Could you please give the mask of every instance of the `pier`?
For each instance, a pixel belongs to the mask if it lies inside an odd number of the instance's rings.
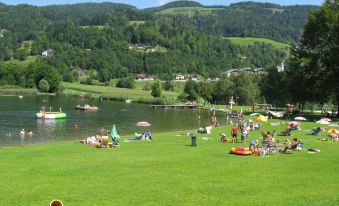
[[[198,105],[150,105],[150,107],[152,107],[154,109],[158,108],[169,109],[182,109],[186,108],[193,109],[198,108]]]

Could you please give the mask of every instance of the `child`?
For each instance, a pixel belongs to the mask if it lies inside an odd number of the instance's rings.
[[[259,145],[258,140],[254,140],[256,141],[252,140],[250,141],[249,150],[251,150],[254,154],[256,149],[257,151],[259,147]]]

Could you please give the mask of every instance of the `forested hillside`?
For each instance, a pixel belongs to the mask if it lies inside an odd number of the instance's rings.
[[[100,4],[94,3],[39,7],[27,5],[12,6],[0,4],[0,60],[5,61],[0,64],[0,84],[7,84],[20,81],[27,74],[23,73],[12,73],[4,64],[10,64],[15,59],[22,61],[28,59],[38,59],[39,64],[46,64],[59,71],[64,81],[73,81],[77,78],[76,71],[80,69],[87,71],[89,79],[87,83],[97,80],[104,82],[108,81],[112,78],[119,78],[141,73],[157,75],[162,78],[172,78],[176,72],[200,74],[204,77],[217,77],[223,72],[232,68],[257,67],[266,67],[280,64],[286,56],[285,52],[269,44],[263,43],[256,43],[243,46],[235,44],[221,36],[227,35],[236,36],[257,36],[293,42],[298,38],[309,7],[300,6],[292,7],[280,7],[276,5],[247,3],[233,5],[216,10],[213,15],[194,15],[190,17],[183,15],[163,15],[158,11],[175,7],[201,7],[202,5],[188,1],[171,3],[158,8],[139,10],[135,7],[123,4],[104,3]],[[49,49],[53,50],[53,55],[46,58],[41,58],[41,53]],[[23,41],[34,42],[28,44]]]
[[[198,4],[188,4],[188,6],[184,6],[179,3],[174,2],[166,6],[158,7],[162,14],[168,14],[191,17],[190,21],[199,31],[214,35],[245,37],[264,37],[281,42],[290,43],[295,43],[300,39],[305,21],[310,11],[320,9],[316,6],[302,6],[298,5],[294,6],[282,6],[274,4],[266,3],[245,2],[233,4],[227,7],[217,6],[210,6],[206,7]],[[193,12],[188,9],[183,9],[183,7],[192,8]],[[206,15],[206,11],[210,10],[209,15]],[[182,9],[172,9],[180,7]]]

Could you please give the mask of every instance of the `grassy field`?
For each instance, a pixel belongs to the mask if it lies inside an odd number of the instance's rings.
[[[145,23],[145,21],[129,21],[129,25],[137,25],[138,26]]]
[[[257,42],[261,42],[266,44],[270,44],[274,46],[275,48],[283,50],[288,51],[290,47],[290,45],[283,43],[278,42],[270,39],[264,38],[244,37],[246,38],[240,37],[225,37],[225,39],[227,39],[236,44],[242,46],[247,46],[253,44]]]
[[[22,88],[14,86],[0,86],[0,95],[36,95],[38,94],[38,90],[36,89],[30,89]]]
[[[66,94],[71,94],[83,96],[90,95],[93,97],[97,97],[112,98],[116,100],[122,100],[131,99],[137,102],[144,103],[151,103],[156,99],[151,96],[151,91],[143,91],[140,84],[136,89],[129,89],[106,86],[83,85],[76,83],[71,83],[63,82],[62,84],[65,89],[64,92]],[[170,99],[175,100],[180,93],[162,91],[162,97]]]
[[[318,125],[314,123],[303,123],[301,131],[296,131],[292,136],[302,139],[305,144],[305,148],[319,148],[322,152],[315,154],[311,154],[306,151],[301,151],[290,154],[276,154],[264,157],[256,156],[239,156],[228,154],[231,147],[249,146],[241,143],[219,143],[219,136],[221,132],[230,133],[230,126],[224,126],[213,130],[211,135],[198,135],[197,147],[190,147],[190,137],[178,135],[193,131],[153,134],[155,140],[144,142],[123,142],[129,137],[121,137],[121,147],[116,149],[96,149],[80,144],[76,141],[58,143],[46,145],[34,145],[22,147],[12,147],[0,149],[2,184],[0,188],[0,205],[12,206],[17,205],[48,205],[52,199],[61,199],[65,205],[79,206],[96,205],[299,205],[339,205],[339,178],[337,177],[339,169],[339,142],[323,142],[315,140],[320,136],[312,136],[302,130],[309,130]],[[271,126],[267,123],[263,123],[262,130],[250,133],[249,139],[260,139],[260,131],[284,130],[286,125],[275,127]],[[210,140],[202,140],[201,137],[210,137]],[[285,140],[285,136],[277,139]]]
[[[213,8],[195,7],[181,7],[179,8],[169,8],[161,11],[160,13],[163,14],[178,15],[178,14],[190,16],[190,17],[196,15],[201,15],[205,16],[208,15],[212,15],[214,11],[221,10],[224,8]]]

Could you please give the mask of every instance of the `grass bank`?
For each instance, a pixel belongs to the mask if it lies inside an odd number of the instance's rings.
[[[36,95],[38,94],[38,90],[36,89],[28,89],[22,88],[15,86],[0,86],[0,95]]]
[[[0,205],[47,205],[53,199],[61,199],[65,205],[79,206],[96,205],[249,205],[339,205],[339,179],[336,174],[339,169],[339,142],[322,142],[315,140],[320,136],[312,136],[303,131],[318,126],[314,123],[303,123],[301,131],[297,131],[292,135],[303,140],[306,148],[317,147],[322,151],[316,154],[310,154],[305,151],[295,152],[289,155],[277,154],[268,157],[250,156],[238,156],[227,154],[230,148],[236,146],[248,146],[240,143],[232,144],[223,144],[219,142],[219,133],[224,132],[229,135],[230,127],[221,127],[213,130],[211,135],[198,135],[198,147],[190,147],[190,138],[185,136],[176,136],[189,131],[153,134],[155,141],[141,142],[123,142],[129,137],[123,137],[121,141],[121,147],[116,149],[97,149],[82,145],[77,142],[63,142],[54,144],[4,148],[0,149],[0,155],[2,182],[0,189]],[[259,139],[261,131],[283,130],[286,125],[275,127],[269,126],[269,123],[263,123],[262,130],[250,133],[249,139]],[[212,140],[202,140],[201,137],[210,137]],[[285,137],[277,137],[283,141]]]
[[[162,98],[155,98],[151,96],[151,92],[140,89],[139,88],[135,89],[129,89],[113,87],[105,86],[83,85],[82,84],[62,82],[62,86],[64,87],[64,94],[69,95],[73,95],[86,97],[91,98],[101,98],[122,101],[129,99],[133,100],[134,102],[150,104],[174,104],[179,94],[175,92],[170,92],[162,91]]]

